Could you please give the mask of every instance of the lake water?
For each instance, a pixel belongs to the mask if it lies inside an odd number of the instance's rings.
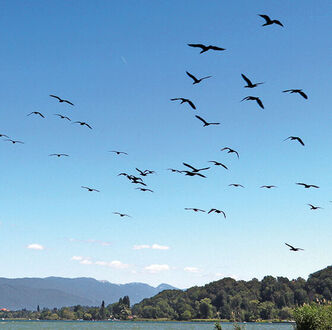
[[[214,322],[199,323],[195,322],[123,322],[112,322],[108,321],[103,322],[73,321],[0,321],[0,329],[23,330],[36,330],[40,329],[49,330],[92,329],[136,330],[214,330]],[[294,330],[293,324],[279,323],[247,323],[241,327],[245,330]],[[222,323],[222,330],[233,330],[233,323]]]

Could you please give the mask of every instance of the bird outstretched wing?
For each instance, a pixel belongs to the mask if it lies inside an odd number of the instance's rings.
[[[203,118],[197,115],[195,115],[196,118],[200,120],[205,124],[208,124]]]
[[[252,82],[249,80],[251,79],[249,79],[243,74],[241,74],[242,78],[246,81],[248,85],[252,85]]]

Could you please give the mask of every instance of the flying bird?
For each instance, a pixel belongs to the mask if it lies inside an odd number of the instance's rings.
[[[228,150],[228,153],[235,153],[239,159],[239,155],[238,152],[228,147],[223,147],[225,148],[221,149],[221,151]]]
[[[138,181],[143,182],[142,178],[134,176],[135,175],[129,175],[128,178],[133,181]]]
[[[249,78],[248,78],[243,74],[241,74],[242,78],[246,81],[247,85],[243,87],[248,88],[253,88],[258,86],[259,85],[263,84],[263,82],[261,82],[253,84]]]
[[[91,129],[93,128],[88,124],[86,122],[76,121],[74,122],[73,121],[73,125],[75,123],[78,123],[82,126],[86,126]]]
[[[289,139],[292,140],[297,140],[302,146],[306,146],[305,145],[301,138],[300,137],[290,136],[283,141],[285,141]]]
[[[63,156],[67,157],[70,155],[66,154],[60,153],[62,154],[51,154],[48,156],[53,156],[62,157]]]
[[[319,186],[315,185],[308,184],[302,183],[297,183],[295,184],[305,186],[303,187],[307,189],[310,188],[319,188]]]
[[[174,173],[182,173],[182,171],[176,169],[170,168],[166,169]]]
[[[195,172],[185,171],[181,171],[181,173],[187,173],[184,175],[189,176],[197,176],[195,175],[205,178],[207,177],[201,174],[202,173]]]
[[[259,97],[249,96],[246,97],[241,100],[241,102],[245,100],[248,101],[248,100],[252,100],[256,101],[259,106],[263,109],[264,109],[264,106],[262,102]]]
[[[116,153],[118,155],[122,154],[127,155],[128,155],[128,153],[120,151],[116,151],[112,150],[114,151],[110,151],[108,152]]]
[[[187,103],[191,106],[191,108],[195,110],[196,108],[196,107],[191,100],[184,98],[174,98],[170,99],[172,101],[181,100],[181,103],[179,104],[182,104],[186,102]]]
[[[203,118],[197,115],[195,115],[196,118],[203,122],[204,126],[203,124],[203,127],[206,127],[210,125],[220,125],[220,123],[210,123],[206,122]]]
[[[313,204],[306,204],[309,205],[311,210],[323,209],[322,208],[322,207],[311,205]]]
[[[224,218],[226,218],[226,215],[224,211],[217,209],[213,208],[207,213],[209,214],[213,212],[219,214],[223,214]]]
[[[18,143],[23,144],[24,144],[24,142],[16,140],[8,139],[3,140],[5,141],[9,141],[13,143],[14,144]]]
[[[58,99],[60,103],[64,102],[69,104],[73,106],[74,106],[74,104],[67,100],[63,99],[62,99],[59,97],[55,95],[48,95],[51,97]]]
[[[229,186],[240,187],[244,188],[244,186],[240,184],[229,184]]]
[[[147,176],[149,174],[154,174],[155,172],[150,170],[146,170],[142,171],[140,169],[136,168],[136,169],[140,174],[142,176]]]
[[[118,176],[126,176],[128,179],[130,176],[130,175],[126,173],[122,172],[123,173],[118,174]]]
[[[300,94],[303,98],[308,99],[308,96],[301,90],[303,89],[287,89],[289,90],[285,90],[281,92],[297,93]]]
[[[289,246],[291,251],[294,251],[305,250],[301,248],[296,248],[291,245],[287,243],[285,243],[286,246],[287,244],[288,248]]]
[[[260,14],[258,15],[267,21],[261,26],[265,26],[275,24],[279,25],[283,27],[283,24],[278,20],[271,20],[269,16],[265,15],[262,15]]]
[[[195,81],[193,83],[193,84],[197,84],[201,82],[202,80],[207,79],[212,77],[213,76],[208,76],[198,79],[193,75],[187,71],[186,70],[186,74]]]
[[[190,168],[190,170],[191,168],[193,173],[198,173],[199,171],[206,170],[207,170],[211,168],[209,167],[198,169],[194,167],[189,164],[183,162],[183,165]]]
[[[35,111],[30,113],[26,116],[29,116],[33,114],[37,115],[43,118],[45,118],[43,114],[37,111]]]
[[[202,44],[188,44],[188,46],[197,48],[201,48],[202,49],[200,53],[201,54],[209,50],[223,51],[227,49],[225,49],[220,47],[209,45],[210,46],[206,46]]]
[[[132,183],[136,184],[140,184],[146,186],[145,182],[144,184],[142,178],[127,174],[128,173],[121,173],[117,175],[120,176],[124,176],[128,178]]]
[[[134,188],[144,192],[148,191],[149,192],[153,192],[153,190],[146,188],[142,188],[138,187],[140,188]]]
[[[207,161],[213,163],[215,164],[213,165],[220,166],[221,166],[228,170],[227,166],[217,161]]]
[[[113,214],[119,215],[121,217],[132,217],[130,215],[117,212],[113,212]]]
[[[195,208],[185,208],[185,210],[191,210],[195,212],[206,212],[206,211],[201,209]]]
[[[69,121],[70,121],[72,120],[68,117],[60,114],[53,114],[55,115],[61,118],[61,119],[65,119]]]
[[[265,188],[269,189],[273,188],[277,188],[277,186],[271,185],[264,185],[259,188]]]
[[[140,184],[144,186],[146,186],[146,184],[140,180],[137,180],[142,178],[134,178],[136,177],[130,179],[133,184]]]
[[[84,186],[81,186],[81,188],[86,189],[90,192],[96,191],[94,192],[101,192],[99,190]]]

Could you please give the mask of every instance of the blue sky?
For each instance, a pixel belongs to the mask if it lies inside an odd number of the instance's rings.
[[[155,285],[164,282],[183,288],[229,276],[241,279],[260,278],[266,274],[302,278],[331,263],[332,240],[330,220],[332,215],[331,174],[331,111],[328,97],[331,78],[331,2],[326,0],[294,2],[248,1],[64,1],[4,1],[0,2],[1,88],[0,133],[25,142],[21,145],[0,141],[0,196],[1,277],[87,276],[118,283],[138,281]],[[167,168],[183,169],[182,161],[204,168],[209,160],[221,161],[229,167],[228,171],[215,166],[206,172],[207,179],[170,173]],[[149,176],[144,180],[155,193],[139,192],[126,178],[116,176],[121,172],[136,173],[135,168],[156,170],[157,174]],[[200,55],[198,49],[188,47],[187,43],[213,44],[227,49],[223,52],[210,52]],[[217,208],[224,210],[227,216],[201,214],[185,211],[184,207]],[[93,130],[56,118],[56,112],[90,124]],[[256,14],[266,14],[281,21],[286,26],[261,26],[265,21]],[[197,105],[197,111],[169,100],[175,97],[187,97]],[[252,90],[245,89],[241,72],[253,81],[266,83]],[[310,96],[307,101],[297,94],[287,95],[281,90],[300,87]],[[239,102],[247,95],[259,96],[266,107],[263,111],[253,101]],[[210,75],[214,77],[193,86],[186,70],[199,77]],[[222,125],[203,128],[195,114]],[[75,107],[57,102],[48,95],[55,94],[72,101]],[[226,145],[239,151],[240,159],[219,150]],[[316,183],[321,189],[303,189],[294,182]],[[306,250],[295,254],[286,249],[284,241]],[[283,139],[291,135],[300,136],[307,146]],[[90,193],[80,188],[84,185],[99,189],[101,193]],[[127,152],[128,156],[117,156],[107,151],[119,149]],[[114,211],[131,214],[132,218],[122,219],[114,215]],[[69,158],[47,157],[52,153],[69,153]],[[33,111],[41,111],[46,119],[26,115]],[[265,183],[279,186],[273,190],[259,189]],[[322,206],[323,210],[311,211],[306,203]],[[242,183],[246,189],[228,187],[229,183]]]

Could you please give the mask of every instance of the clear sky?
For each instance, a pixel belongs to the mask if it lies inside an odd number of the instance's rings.
[[[0,1],[0,80],[0,133],[25,142],[21,145],[0,140],[0,201],[1,277],[91,277],[116,283],[143,282],[155,285],[165,282],[181,288],[204,284],[228,275],[238,279],[261,278],[265,275],[302,277],[331,264],[332,250],[331,220],[332,216],[331,167],[332,156],[331,103],[331,1],[262,1],[189,0],[175,1],[94,1],[80,0],[20,1]],[[184,169],[183,161],[198,167],[209,166],[210,159],[226,163],[229,170],[213,166],[205,172],[207,179],[168,172],[166,168]],[[143,180],[154,193],[140,191],[119,173],[137,174],[135,167],[157,171]],[[209,51],[200,56],[199,49],[188,47],[187,43],[213,44],[227,49],[223,52]],[[228,216],[184,211],[185,207],[223,209]],[[197,111],[169,99],[186,96],[196,104]],[[244,88],[241,72],[253,81],[266,83],[250,90]],[[85,121],[92,126],[92,130],[56,117],[55,113],[67,115],[74,121]],[[285,24],[262,27],[264,20],[256,14],[265,14]],[[248,95],[259,96],[266,107],[262,111],[254,101],[239,102]],[[297,94],[287,94],[280,91],[292,88],[302,88],[308,95],[308,101]],[[186,69],[198,77],[213,75],[196,86],[185,73]],[[195,114],[222,125],[203,128]],[[237,149],[240,159],[219,150],[226,146]],[[321,189],[304,189],[295,182],[315,183]],[[54,94],[73,102],[75,107],[57,101],[48,95]],[[301,137],[306,145],[302,147],[297,141],[282,141],[290,135]],[[284,242],[306,249],[297,253],[289,251]],[[116,211],[130,214],[133,218],[120,218],[112,213]],[[48,157],[52,153],[68,153],[70,157]],[[26,116],[33,111],[40,111],[46,117]],[[81,186],[97,188],[101,193],[85,191]],[[118,156],[108,150],[122,150],[129,154]],[[242,183],[245,189],[229,187],[229,183]],[[258,188],[268,184],[279,186],[270,190]],[[306,203],[323,207],[313,212]]]

